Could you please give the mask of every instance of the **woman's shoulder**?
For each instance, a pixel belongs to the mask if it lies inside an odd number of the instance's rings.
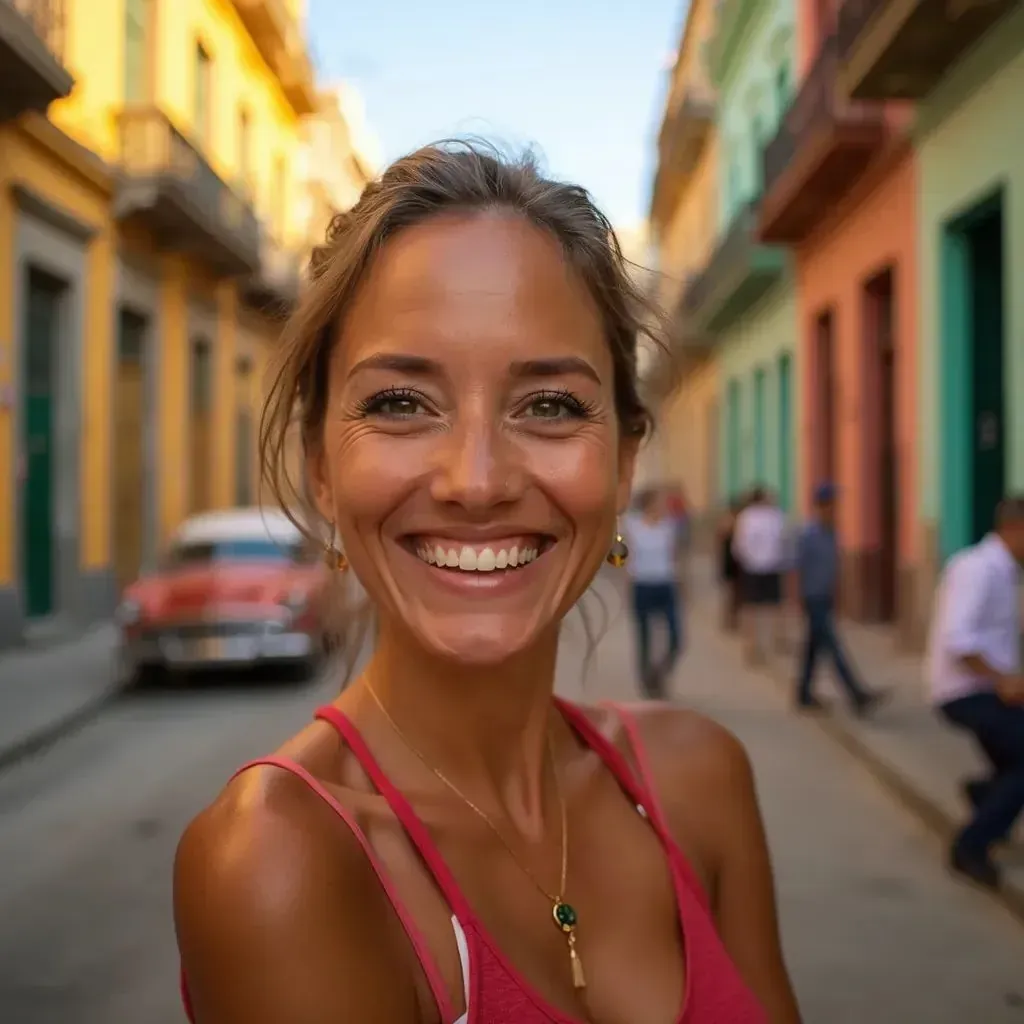
[[[179,946],[190,989],[202,1005],[225,1005],[217,1000],[251,999],[244,987],[263,994],[269,1008],[248,1020],[273,1020],[269,1006],[278,998],[285,1002],[297,998],[292,983],[299,976],[324,989],[317,998],[326,1002],[343,998],[326,979],[336,976],[338,963],[357,965],[370,976],[398,950],[383,889],[375,883],[374,869],[353,829],[338,826],[340,810],[353,822],[359,817],[361,794],[347,789],[322,772],[330,737],[315,726],[291,740],[265,764],[252,767],[231,779],[217,798],[188,825],[179,843],[174,865],[174,907]],[[282,762],[300,767],[298,774],[280,766]],[[258,981],[250,969],[259,963]]]

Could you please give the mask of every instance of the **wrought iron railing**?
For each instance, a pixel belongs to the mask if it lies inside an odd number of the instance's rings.
[[[755,242],[758,211],[758,203],[754,201],[743,207],[734,217],[725,235],[698,276],[689,284],[682,298],[682,311],[686,319],[698,316],[721,285],[735,276],[737,267],[743,268],[749,261],[749,254]]]
[[[840,60],[845,61],[852,51],[858,40],[868,25],[887,5],[890,0],[845,0],[838,9],[837,24],[837,50]]]
[[[123,110],[120,117],[122,168],[128,175],[136,177],[169,177],[184,188],[190,202],[204,219],[204,226],[224,228],[236,234],[246,246],[256,250],[259,244],[259,231],[256,217],[249,203],[217,174],[199,150],[170,120],[162,111],[154,107],[139,107]]]
[[[0,0],[10,4],[32,27],[34,32],[45,44],[52,54],[63,63],[65,52],[66,14],[65,0]]]

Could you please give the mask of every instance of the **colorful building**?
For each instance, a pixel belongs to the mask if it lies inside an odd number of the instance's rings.
[[[651,202],[650,222],[657,255],[659,304],[668,312],[673,353],[681,371],[678,389],[660,411],[658,433],[654,438],[662,481],[682,486],[693,514],[706,519],[712,516],[720,500],[718,473],[718,373],[708,335],[699,332],[689,320],[684,300],[687,283],[697,275],[707,260],[717,236],[717,140],[715,128],[715,96],[702,55],[715,27],[715,4],[709,0],[694,0],[688,10],[668,90],[658,147],[658,164]]]
[[[798,465],[796,453],[796,383],[799,378],[796,305],[791,261],[786,250],[759,242],[758,215],[763,188],[761,151],[790,101],[796,52],[793,8],[789,0],[726,0],[718,6],[716,25],[705,52],[709,70],[717,91],[718,158],[718,239],[711,255],[688,286],[682,303],[693,332],[706,338],[716,361],[721,392],[719,461],[722,496],[733,498],[754,484],[766,484],[778,493],[783,508],[792,508]]]
[[[12,486],[0,488],[0,648],[36,630],[57,629],[109,615],[121,584],[153,561],[170,533],[190,511],[251,501],[255,490],[254,438],[262,366],[277,334],[281,316],[297,298],[306,227],[299,216],[302,183],[297,166],[304,117],[317,111],[318,98],[302,34],[303,11],[296,0],[25,0],[0,4],[0,413],[0,471]]]
[[[799,85],[763,155],[764,194],[758,218],[762,241],[791,247],[797,276],[797,325],[802,369],[800,423],[804,438],[801,505],[806,509],[815,482],[830,480],[840,486],[839,531],[843,557],[842,591],[844,610],[860,620],[913,623],[917,550],[917,446],[916,171],[906,127],[910,112],[906,105],[848,99],[840,91],[840,58],[835,9],[812,0],[798,0]]]
[[[1024,260],[1024,140],[1013,130],[1024,89],[1024,11],[1010,0],[958,7],[889,0],[848,0],[839,12],[838,45],[842,71],[841,86],[859,105],[916,101],[913,137],[917,168],[898,162],[887,188],[890,196],[873,218],[873,231],[888,236],[895,256],[897,225],[905,261],[912,250],[905,226],[912,215],[916,271],[895,274],[897,449],[901,562],[911,579],[897,589],[918,594],[911,621],[913,638],[921,639],[937,569],[950,553],[981,536],[990,527],[995,504],[1006,490],[1024,488],[1024,413],[1010,399],[1024,392],[1024,292],[1013,287],[1014,271]],[[916,319],[922,343],[915,359],[911,334]],[[912,188],[915,200],[908,214],[905,197]],[[877,447],[859,455],[877,456]]]

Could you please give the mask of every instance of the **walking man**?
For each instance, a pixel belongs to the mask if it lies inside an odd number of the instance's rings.
[[[832,484],[825,483],[816,488],[813,499],[813,516],[800,533],[797,545],[796,567],[800,597],[805,619],[805,647],[796,700],[797,708],[804,710],[820,710],[824,707],[813,692],[814,673],[820,654],[830,655],[840,682],[844,688],[856,713],[863,714],[881,701],[883,694],[866,689],[859,680],[844,651],[835,627],[834,614],[838,580],[839,551],[834,526],[835,522],[836,490]]]
[[[997,510],[994,530],[978,543],[956,554],[947,564],[940,579],[928,646],[927,669],[934,704],[950,723],[971,733],[993,768],[989,778],[968,781],[963,788],[972,809],[972,818],[955,839],[950,855],[952,869],[987,887],[999,887],[1000,874],[990,855],[994,846],[1008,837],[1024,806],[1024,679],[1021,674],[1021,630],[1018,591],[1019,564],[1024,558],[1024,496],[1004,500]]]
[[[743,591],[741,616],[747,636],[747,657],[750,664],[761,664],[765,659],[762,634],[767,630],[774,636],[777,646],[781,641],[782,574],[786,560],[786,522],[784,514],[763,487],[754,488],[746,507],[737,516],[731,544],[733,554],[739,567]]]

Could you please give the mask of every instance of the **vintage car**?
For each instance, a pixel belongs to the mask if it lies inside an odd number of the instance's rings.
[[[153,673],[252,667],[271,665],[308,675],[316,671],[324,651],[320,608],[328,573],[317,551],[312,550],[296,526],[279,511],[244,509],[200,514],[186,521],[175,534],[160,568],[126,588],[116,614],[120,635],[118,670],[124,683],[138,681]]]

